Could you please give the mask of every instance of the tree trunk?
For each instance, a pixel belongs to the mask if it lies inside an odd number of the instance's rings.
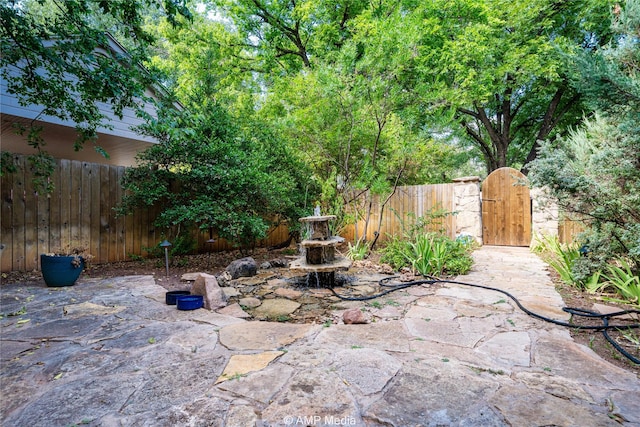
[[[526,175],[528,172],[528,167],[529,163],[536,159],[540,147],[540,143],[546,139],[557,124],[572,106],[580,100],[580,95],[576,94],[561,107],[560,104],[565,91],[565,87],[560,87],[554,95],[546,111],[535,140],[522,168],[521,172]]]
[[[518,126],[513,125],[514,120],[525,101],[524,97],[518,104],[513,104],[511,98],[513,89],[507,88],[504,93],[495,95],[495,102],[493,106],[489,104],[481,105],[474,103],[473,108],[458,108],[457,117],[469,137],[482,153],[489,173],[499,168],[509,166],[507,159],[508,149],[518,131],[528,126],[533,122],[539,122],[535,140],[524,162],[522,173],[526,173],[528,164],[535,159],[541,142],[545,140],[565,115],[579,100],[579,94],[576,94],[565,102],[562,102],[567,92],[567,85],[559,86],[550,101],[543,117],[539,119],[534,117],[530,120],[521,120]]]

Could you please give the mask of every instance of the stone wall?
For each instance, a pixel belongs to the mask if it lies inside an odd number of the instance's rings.
[[[558,236],[559,220],[559,210],[557,204],[546,195],[544,190],[539,188],[531,188],[530,193],[532,201],[532,241],[536,235]]]
[[[480,178],[475,175],[470,177],[464,177],[453,179],[454,189],[454,209],[456,222],[455,236],[465,235],[469,235],[482,245],[482,218],[480,188]]]

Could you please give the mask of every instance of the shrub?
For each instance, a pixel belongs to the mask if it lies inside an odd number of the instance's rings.
[[[407,255],[412,249],[412,243],[415,243],[419,237],[429,233],[444,234],[444,228],[437,228],[442,219],[454,214],[436,205],[428,211],[422,216],[417,216],[410,211],[405,217],[401,217],[399,213],[394,209],[390,209],[399,220],[402,231],[402,236],[393,235],[388,237],[387,243],[379,252],[381,255],[381,262],[386,263],[398,270],[403,267],[411,265],[407,260]]]
[[[292,219],[303,216],[304,198],[315,194],[315,187],[308,177],[308,170],[269,127],[248,117],[242,121],[231,116],[225,108],[212,100],[179,112],[171,106],[160,109],[158,119],[148,118],[148,122],[137,130],[160,141],[139,154],[136,166],[126,170],[122,182],[125,192],[119,211],[123,214],[130,213],[139,207],[156,206],[162,210],[156,221],[156,226],[168,229],[175,227],[213,229],[218,236],[240,247],[251,247],[257,239],[264,238],[273,218]]]
[[[197,241],[191,233],[182,233],[174,236],[163,236],[161,240],[167,239],[172,244],[168,249],[170,256],[176,256],[193,254],[197,248]],[[143,250],[147,252],[149,258],[164,258],[164,249],[160,245],[160,241],[156,245],[149,247],[143,247]]]
[[[390,239],[384,247],[379,250],[381,256],[380,261],[387,264],[391,265],[394,269],[398,270],[407,265],[407,261],[404,254],[409,250],[410,246],[409,241],[395,236],[390,238]]]
[[[443,273],[447,250],[446,243],[440,239],[436,239],[434,235],[428,235],[424,234],[419,236],[415,241],[410,243],[410,249],[405,253],[405,257],[411,265],[413,269],[423,275],[432,275],[439,276]]]
[[[418,235],[413,241],[393,237],[381,251],[381,262],[387,263],[396,269],[408,266],[422,275],[431,275],[440,276],[444,274],[453,275],[466,274],[471,268],[473,261],[470,254],[473,248],[473,242],[467,239],[455,240],[437,233],[426,233]]]
[[[586,220],[589,250],[588,255],[577,260],[573,269],[574,279],[586,281],[597,271],[607,272],[615,259],[624,259],[636,276],[640,270],[640,76],[638,69],[640,64],[638,32],[640,23],[637,18],[637,0],[626,4],[633,13],[622,13],[611,28],[614,36],[610,44],[593,50],[586,50],[572,58],[570,81],[592,110],[580,126],[561,138],[549,140],[541,144],[536,160],[529,164],[529,180],[534,186],[546,188],[564,212],[577,215]]]

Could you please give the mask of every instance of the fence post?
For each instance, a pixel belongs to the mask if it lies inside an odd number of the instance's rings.
[[[470,176],[453,179],[454,189],[454,212],[456,212],[455,221],[456,225],[455,230],[455,235],[467,234],[471,236],[482,245],[482,218],[480,190],[479,183],[481,179],[477,176]]]

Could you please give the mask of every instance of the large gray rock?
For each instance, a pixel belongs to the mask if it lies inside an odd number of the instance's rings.
[[[226,271],[230,273],[232,279],[236,279],[240,277],[251,277],[256,275],[258,267],[256,261],[251,257],[247,257],[236,260],[232,262],[227,266]]]

